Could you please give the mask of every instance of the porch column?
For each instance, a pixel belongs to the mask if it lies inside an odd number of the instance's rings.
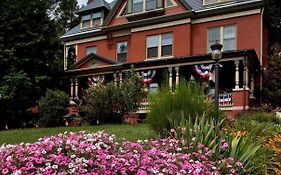
[[[70,79],[70,96],[72,100],[74,96],[74,90],[73,92],[74,88],[74,83],[73,79]]]
[[[243,85],[245,89],[249,89],[248,82],[249,84],[248,78],[249,80],[249,71],[247,62],[244,62],[244,73],[243,71],[244,79],[244,85]]]
[[[119,82],[121,86],[122,84],[122,80],[123,82],[122,77],[122,72],[119,72]]]
[[[78,89],[79,87],[78,82],[78,78],[75,78],[74,82],[75,80],[75,91],[74,98],[78,99]]]
[[[114,79],[114,83],[116,87],[117,85],[117,74],[115,73],[113,75]]]
[[[239,60],[237,61],[235,61],[235,89],[239,89]]]
[[[172,89],[172,69],[174,68],[170,67],[168,68],[169,74],[169,87],[171,91]]]
[[[251,74],[250,77],[250,89],[251,93],[250,98],[254,98],[254,93],[253,95],[254,91],[254,74]]]
[[[175,67],[176,75],[176,87],[178,87],[179,83],[179,67]]]

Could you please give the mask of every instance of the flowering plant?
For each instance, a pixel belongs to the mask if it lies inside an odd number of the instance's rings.
[[[102,131],[97,133],[88,133],[84,132],[59,134],[55,136],[45,137],[34,143],[23,143],[15,145],[2,145],[0,148],[0,174],[62,174],[103,174],[107,175],[116,174],[139,174],[137,175],[154,174],[220,174],[221,169],[216,166],[216,162],[211,159],[212,151],[207,148],[202,144],[198,145],[188,145],[181,141],[172,138],[168,138],[155,140],[139,140],[135,142],[130,142],[125,140],[117,141],[114,135],[110,135]],[[223,167],[228,169],[230,174],[236,174],[243,168],[243,164],[231,160],[231,167]],[[224,158],[218,161],[230,161]]]

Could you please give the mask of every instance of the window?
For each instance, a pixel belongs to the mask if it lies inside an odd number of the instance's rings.
[[[146,11],[156,9],[156,0],[146,0],[146,4],[145,2],[146,6],[146,10],[148,10]]]
[[[229,50],[235,50],[236,48],[236,25],[226,25],[228,26],[213,27],[208,29],[208,50],[211,51],[210,46],[215,43],[218,42],[222,44],[223,44],[223,49],[224,51]]]
[[[146,47],[147,45],[147,59],[159,58],[164,57],[170,56],[172,55],[173,41],[173,34],[171,33],[166,33],[162,34],[150,36],[147,36]]]
[[[136,13],[144,11],[143,10],[143,0],[133,0],[133,12]]]
[[[100,26],[101,24],[101,13],[100,12],[98,13],[93,13],[92,18],[92,22],[93,20],[92,25],[95,26]]]
[[[165,33],[167,34],[162,34],[161,47],[161,56],[168,56],[172,55],[172,50],[173,38],[172,33]]]
[[[147,39],[147,58],[153,58],[158,57],[158,37],[159,39],[158,35],[154,35],[156,36],[148,36]]]
[[[128,0],[127,9],[127,13],[130,14],[135,13],[139,13],[144,12],[161,8],[163,8],[163,1],[165,0]],[[169,1],[173,1],[171,0],[166,0]],[[171,3],[172,2],[168,3],[171,4]]]
[[[204,0],[203,3],[205,5],[213,4],[216,3],[228,1],[229,0]]]
[[[90,54],[91,53],[96,53],[96,49],[97,51],[96,46],[89,46],[91,47],[86,47],[86,55]]]
[[[82,28],[94,27],[101,26],[102,22],[102,13],[100,12],[96,12],[98,13],[94,13],[87,15],[82,16]]]
[[[82,16],[82,28],[90,27],[91,25],[91,15],[84,15],[86,16]]]
[[[127,62],[127,45],[128,45],[127,41],[123,41],[125,42],[118,42],[117,45],[117,61],[120,62]]]

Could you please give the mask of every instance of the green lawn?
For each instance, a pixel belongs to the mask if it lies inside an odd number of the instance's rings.
[[[95,132],[103,130],[109,133],[115,134],[118,139],[120,139],[124,138],[129,140],[148,139],[155,137],[156,137],[156,135],[153,131],[147,124],[127,125],[116,124],[113,124],[109,125],[90,126],[70,127],[48,128],[38,128],[24,129],[20,129],[0,131],[0,145],[4,143],[9,144],[19,143],[23,142],[28,143],[37,141],[40,138],[46,136],[55,135],[59,133],[62,133],[66,131],[70,132],[71,131],[76,132],[84,130],[86,131]]]

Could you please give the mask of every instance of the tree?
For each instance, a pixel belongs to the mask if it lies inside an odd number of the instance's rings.
[[[74,0],[59,0],[60,6],[53,15],[55,16],[50,15],[51,5],[58,1],[43,0],[39,1],[35,0],[31,0],[19,1],[12,3],[8,0],[1,0],[0,3],[0,91],[1,117],[6,116],[14,115],[13,123],[17,124],[22,120],[24,112],[29,107],[44,94],[47,88],[54,88],[59,84],[56,78],[63,69],[63,48],[59,37],[70,27],[74,26],[76,7],[78,3]]]
[[[275,107],[281,106],[281,60],[280,54],[281,52],[281,46],[277,44],[276,43],[273,47],[273,54],[269,59],[269,64],[268,69],[266,73],[265,78],[263,90],[263,96],[264,102],[269,103]]]

